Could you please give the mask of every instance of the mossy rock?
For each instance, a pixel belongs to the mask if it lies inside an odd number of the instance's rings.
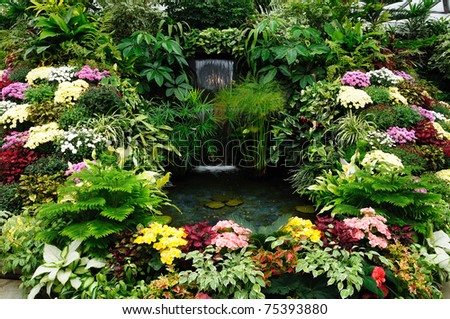
[[[236,199],[227,200],[229,201],[225,202],[225,205],[231,207],[235,207],[240,205],[244,203],[244,201],[240,199],[234,198]]]
[[[311,205],[304,205],[300,206],[297,206],[295,207],[296,211],[303,213],[309,213],[307,214],[315,213],[315,208]]]
[[[222,202],[216,201],[211,201],[207,203],[206,202],[205,206],[212,209],[219,209],[224,207],[226,205]]]

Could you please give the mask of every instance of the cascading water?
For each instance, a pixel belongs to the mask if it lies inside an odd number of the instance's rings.
[[[195,72],[197,76],[197,86],[204,89],[212,91],[218,91],[218,90],[226,87],[231,86],[234,74],[234,60],[216,59],[203,59],[201,60],[195,60]]]

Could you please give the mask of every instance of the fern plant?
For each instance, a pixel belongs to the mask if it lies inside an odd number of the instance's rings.
[[[103,251],[111,243],[113,234],[117,234],[125,230],[135,230],[138,225],[146,226],[156,219],[156,215],[160,214],[159,208],[164,204],[168,204],[168,200],[160,188],[168,180],[169,174],[159,180],[154,180],[154,174],[147,174],[143,173],[139,175],[113,166],[108,167],[101,164],[90,163],[87,168],[70,176],[64,185],[58,191],[58,202],[54,202],[41,206],[39,210],[39,217],[51,224],[51,220],[62,220],[66,224],[62,227],[49,229],[40,233],[39,237],[49,243],[59,236],[73,240],[84,241],[86,246],[94,253]]]
[[[412,225],[417,232],[426,235],[428,231],[428,222],[433,221],[436,225],[444,221],[444,212],[441,199],[441,195],[424,191],[429,187],[425,181],[419,181],[407,170],[391,172],[380,171],[375,173],[369,169],[357,169],[350,179],[340,172],[336,175],[329,171],[316,179],[316,184],[309,187],[311,199],[322,208],[321,212],[330,211],[333,215],[350,216],[358,216],[360,208],[372,207],[379,213],[385,216],[390,224],[407,225]]]

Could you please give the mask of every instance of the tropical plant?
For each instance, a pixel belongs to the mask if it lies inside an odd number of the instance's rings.
[[[91,114],[108,114],[116,112],[120,110],[123,106],[122,102],[117,91],[113,87],[106,85],[98,86],[89,87],[80,97],[77,102],[77,106],[85,109]]]
[[[137,31],[131,37],[122,40],[118,47],[122,52],[126,64],[125,68],[135,76],[142,77],[144,81],[141,81],[138,88],[140,92],[152,92],[153,88],[156,92],[165,86],[170,85],[165,92],[166,97],[174,95],[177,97],[183,96],[183,92],[191,88],[189,84],[187,75],[185,70],[188,66],[180,41],[177,37],[163,34],[159,32],[154,36],[145,32]]]
[[[39,283],[33,287],[28,295],[28,299],[34,299],[43,287],[46,287],[46,292],[50,297],[52,292],[57,293],[59,297],[70,297],[70,290],[87,289],[93,284],[94,278],[91,272],[91,268],[101,268],[107,265],[103,261],[96,259],[90,259],[86,257],[82,257],[77,250],[81,244],[81,241],[75,240],[68,245],[62,251],[53,245],[46,244],[44,247],[43,258],[45,263],[39,266],[34,273],[31,280],[39,277]]]
[[[225,115],[234,133],[240,140],[240,146],[243,157],[241,164],[243,166],[255,168],[259,173],[264,173],[267,165],[269,141],[269,130],[271,117],[285,108],[285,99],[282,89],[275,83],[259,83],[255,81],[247,80],[231,88],[220,91],[215,95],[214,103]]]
[[[105,166],[91,162],[88,167],[77,173],[70,175],[64,186],[58,190],[58,202],[54,202],[41,206],[38,213],[41,218],[45,220],[48,225],[52,225],[54,219],[58,219],[67,223],[61,228],[51,228],[41,233],[41,237],[47,242],[63,240],[67,239],[84,241],[87,248],[98,254],[105,254],[104,249],[108,247],[114,239],[113,235],[125,230],[134,230],[138,224],[147,225],[154,220],[154,216],[160,214],[159,209],[162,205],[169,203],[167,199],[160,189],[168,179],[168,175],[156,182],[154,177],[150,180],[146,174],[136,175],[135,173],[112,166]]]
[[[188,169],[196,165],[204,163],[202,155],[205,151],[209,154],[212,151],[209,149],[212,138],[216,132],[217,122],[213,104],[207,101],[208,96],[205,96],[205,92],[197,89],[194,89],[189,91],[187,96],[180,101],[169,105],[161,104],[150,107],[148,111],[150,116],[149,119],[156,127],[163,126],[168,126],[173,129],[167,132],[172,145],[180,152],[180,156],[173,157],[169,158],[169,163],[176,168],[181,168]]]
[[[247,62],[253,75],[261,77],[261,82],[266,83],[270,82],[277,76],[282,80],[286,80],[286,85],[304,88],[308,85],[324,78],[325,72],[323,65],[325,59],[330,49],[325,44],[320,35],[320,31],[312,28],[298,25],[291,26],[287,26],[279,19],[264,19],[253,27],[246,30],[247,34],[246,44],[247,56]]]

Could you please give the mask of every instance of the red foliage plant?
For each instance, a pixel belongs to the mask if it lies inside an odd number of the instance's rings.
[[[25,171],[26,167],[35,161],[39,158],[38,153],[30,149],[23,147],[24,141],[19,141],[13,144],[9,147],[4,149],[0,149],[0,183],[11,183],[17,181],[22,173]]]
[[[423,121],[418,122],[415,128],[414,128],[416,139],[417,137],[416,143],[419,145],[428,145],[432,144],[434,145],[438,145],[442,144],[442,140],[440,135],[434,127],[432,123],[426,120],[421,120]]]
[[[184,232],[188,235],[185,239],[189,242],[184,246],[182,247],[182,251],[187,252],[195,250],[202,251],[209,245],[211,244],[213,239],[217,236],[216,232],[212,230],[212,226],[207,222],[198,223],[191,225],[187,225],[183,226]]]
[[[354,228],[348,226],[342,221],[337,220],[332,217],[326,216],[322,217],[318,215],[315,224],[318,230],[322,231],[322,237],[321,239],[325,246],[333,246],[338,245],[343,248],[349,250],[359,242],[359,239],[357,239],[353,236]]]
[[[275,252],[265,250],[261,248],[257,253],[257,254],[251,258],[260,266],[260,270],[264,273],[264,279],[267,280],[273,276],[279,276],[286,273],[295,273],[295,269],[297,262],[297,253],[301,248],[300,246],[296,246],[291,249],[287,250],[277,247]]]

